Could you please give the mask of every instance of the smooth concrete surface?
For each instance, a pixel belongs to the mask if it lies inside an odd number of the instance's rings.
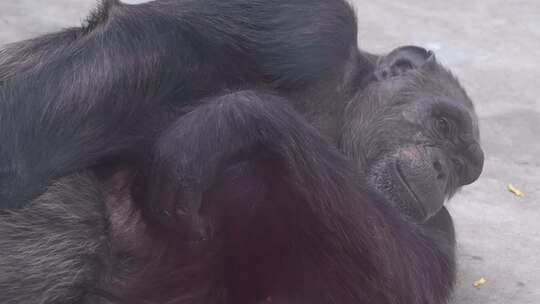
[[[540,304],[540,164],[540,70],[540,0],[505,1],[501,0],[417,0],[395,1],[385,0],[358,1],[354,3],[358,14],[360,46],[364,49],[375,52],[386,52],[399,45],[410,44],[422,45],[435,51],[439,59],[454,71],[475,101],[480,119],[482,140],[486,155],[484,172],[478,182],[464,188],[448,205],[454,217],[458,236],[459,264],[458,282],[453,303],[506,304]],[[79,23],[94,4],[94,0],[0,0],[0,43],[12,42]],[[519,197],[507,191],[508,183],[525,192],[525,197]],[[472,286],[473,282],[484,277],[488,283],[478,287]],[[127,2],[134,3],[143,1],[132,0]]]

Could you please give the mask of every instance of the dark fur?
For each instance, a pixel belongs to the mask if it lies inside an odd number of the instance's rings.
[[[98,301],[80,302],[98,292],[95,288],[99,285],[100,278],[106,263],[109,240],[107,219],[105,213],[105,198],[97,180],[86,174],[77,174],[63,179],[51,187],[46,194],[35,200],[26,208],[22,210],[8,211],[0,216],[0,246],[2,250],[0,256],[0,268],[2,272],[0,276],[0,302],[8,304],[33,303],[103,303]]]
[[[270,298],[275,303],[442,303],[448,298],[454,281],[454,239],[452,222],[444,207],[426,221],[412,224],[392,207],[395,203],[370,190],[370,182],[352,161],[361,163],[360,169],[368,171],[370,162],[361,154],[381,146],[357,137],[365,131],[353,121],[377,113],[376,108],[352,118],[344,114],[357,105],[372,103],[386,109],[384,102],[365,98],[376,84],[377,57],[357,50],[354,13],[345,2],[333,0],[258,1],[162,0],[134,6],[106,0],[85,26],[15,44],[0,52],[0,125],[2,177],[0,206],[9,210],[1,219],[0,235],[23,235],[25,239],[7,237],[0,248],[27,248],[27,238],[40,248],[28,253],[5,251],[0,252],[0,286],[10,290],[5,299],[9,303],[166,303],[257,303]],[[47,236],[57,236],[55,221],[65,222],[62,217],[75,218],[56,243],[47,241]],[[440,88],[426,93],[466,99],[444,85],[448,77],[441,73]],[[89,167],[97,176],[73,173]],[[425,87],[410,85],[408,91],[422,93]],[[63,209],[48,217],[47,206]],[[51,183],[68,174],[38,199]],[[37,279],[27,281],[24,269]],[[71,244],[85,238],[81,247]],[[427,77],[433,72],[417,69]]]
[[[2,181],[3,189],[0,204],[5,207],[21,206],[41,192],[53,179],[117,156],[138,158],[133,151],[144,151],[167,123],[202,97],[245,87],[268,87],[292,94],[314,86],[322,74],[328,80],[339,76],[351,51],[356,45],[356,31],[354,16],[345,3],[328,0],[300,2],[236,1],[158,1],[135,6],[106,1],[98,13],[93,14],[87,26],[13,45],[3,52],[0,74],[4,83],[0,90],[0,111],[5,114],[0,122],[0,136],[4,143],[0,160],[5,177]]]

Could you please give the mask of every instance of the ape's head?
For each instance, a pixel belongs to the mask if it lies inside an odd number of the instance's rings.
[[[378,190],[404,214],[409,218],[417,222],[423,222],[438,211],[443,205],[444,201],[463,185],[470,184],[478,178],[482,170],[484,157],[479,142],[479,133],[477,119],[472,102],[454,76],[436,61],[433,53],[419,47],[406,46],[396,49],[387,55],[378,58],[369,84],[351,102],[347,107],[345,132],[341,141],[343,151],[355,159],[367,174],[370,184]]]

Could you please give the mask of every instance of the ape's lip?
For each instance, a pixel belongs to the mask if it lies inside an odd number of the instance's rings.
[[[414,201],[414,203],[420,212],[422,218],[426,218],[427,212],[424,207],[424,206],[421,201],[413,190],[408,183],[403,172],[399,161],[395,161],[395,170],[397,178],[401,183],[404,189],[405,188],[409,194],[411,201]]]

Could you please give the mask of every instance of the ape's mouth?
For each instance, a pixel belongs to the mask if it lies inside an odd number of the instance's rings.
[[[395,170],[397,178],[401,184],[403,189],[407,192],[408,196],[405,200],[406,203],[412,205],[414,204],[413,208],[416,212],[414,212],[416,216],[418,216],[417,220],[421,220],[426,219],[427,213],[422,202],[418,197],[407,181],[406,176],[403,172],[399,161],[395,161]],[[401,193],[404,194],[406,193]]]

